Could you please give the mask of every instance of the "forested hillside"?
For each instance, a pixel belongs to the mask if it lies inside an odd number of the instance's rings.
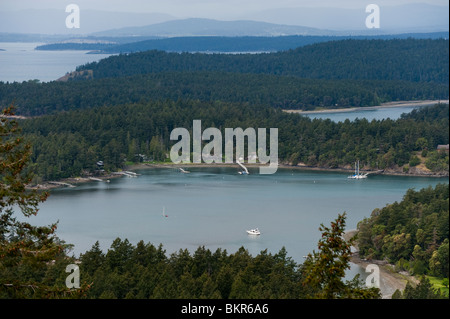
[[[360,255],[369,259],[386,259],[397,266],[398,270],[406,270],[417,275],[428,274],[440,277],[448,278],[449,274],[449,184],[441,184],[433,188],[428,188],[420,190],[409,190],[401,202],[396,202],[381,209],[374,210],[371,217],[359,223],[358,243]]]
[[[56,224],[37,228],[16,220],[13,211],[16,207],[25,208],[24,214],[35,215],[38,203],[47,199],[36,188],[28,192],[24,187],[69,177],[101,175],[97,162],[102,161],[106,172],[112,172],[144,159],[149,162],[169,162],[168,154],[175,141],[170,140],[170,132],[178,126],[192,131],[193,120],[201,120],[202,129],[216,127],[224,134],[225,128],[278,128],[279,163],[287,165],[351,169],[358,159],[363,170],[390,170],[396,173],[413,173],[414,168],[436,175],[449,175],[449,151],[437,150],[439,144],[449,144],[449,105],[442,104],[421,108],[397,119],[344,121],[318,120],[282,111],[287,108],[303,109],[377,105],[382,102],[412,99],[448,99],[449,40],[398,39],[393,40],[344,40],[315,44],[288,51],[266,54],[198,54],[151,51],[115,56],[79,67],[74,78],[66,82],[37,83],[33,81],[18,83],[0,83],[0,106],[16,104],[18,114],[32,117],[9,122],[12,114],[7,110],[1,120],[0,149],[2,164],[0,236],[0,298],[42,298],[71,296],[64,284],[66,263],[75,263],[75,259],[67,256],[67,245],[55,236]],[[231,254],[220,249],[212,252],[201,246],[192,254],[182,249],[167,257],[162,247],[140,241],[135,247],[126,239],[117,238],[106,252],[102,252],[97,244],[79,258],[84,281],[79,297],[97,298],[378,298],[378,290],[362,288],[358,281],[340,282],[350,259],[350,244],[342,240],[346,215],[340,215],[330,228],[321,225],[322,236],[316,253],[309,254],[301,266],[293,262],[284,249],[273,255],[265,250],[253,257],[243,248]],[[361,255],[368,258],[386,259],[402,270],[448,278],[449,184],[417,191],[409,190],[402,201],[373,211],[372,216],[359,224],[358,242]]]
[[[37,116],[71,110],[91,108],[106,105],[114,105],[147,101],[188,99],[209,102],[218,101],[235,103],[240,102],[256,105],[287,109],[298,109],[309,110],[318,107],[326,108],[372,106],[385,102],[400,100],[440,99],[448,98],[449,88],[447,84],[421,83],[405,81],[381,80],[347,80],[303,79],[291,76],[283,76],[267,74],[254,74],[228,73],[212,71],[165,72],[114,78],[107,78],[79,81],[39,83],[32,81],[17,83],[0,83],[0,105],[9,105],[13,100],[17,107],[16,113],[20,115]]]
[[[80,175],[84,170],[91,171],[95,169],[97,161],[103,160],[108,171],[123,167],[126,161],[139,161],[135,154],[144,154],[151,160],[163,161],[175,142],[169,140],[170,132],[177,127],[192,129],[192,120],[201,119],[203,128],[216,127],[220,129],[241,127],[262,128],[279,127],[279,158],[282,163],[296,164],[302,162],[308,165],[330,168],[351,167],[356,159],[360,159],[362,167],[376,170],[416,164],[410,162],[418,152],[427,158],[432,171],[448,173],[448,153],[435,151],[437,144],[449,144],[449,105],[436,105],[430,110],[422,109],[398,120],[367,121],[366,119],[336,123],[329,120],[314,120],[294,114],[289,114],[273,108],[220,102],[179,101],[149,102],[66,112],[55,115],[25,120],[21,122],[26,136],[33,146],[32,160],[36,165],[34,169],[38,176],[46,180]]]
[[[0,105],[5,107],[14,101],[17,106],[16,114],[32,116],[50,114],[63,111],[89,108],[106,105],[169,100],[176,101],[185,99],[209,102],[219,101],[289,109],[341,108],[360,106],[372,106],[391,101],[432,99],[441,100],[449,98],[448,75],[448,40],[438,39],[395,39],[391,40],[352,40],[332,41],[310,45],[287,51],[267,54],[212,54],[170,53],[159,51],[150,51],[112,56],[103,60],[78,67],[76,72],[67,76],[67,82],[56,81],[47,83],[32,81],[17,83],[0,83]]]
[[[153,51],[115,56],[77,68],[81,78],[65,82],[38,83],[31,81],[20,83],[0,83],[0,102],[6,106],[15,101],[18,115],[43,116],[23,122],[24,131],[33,145],[33,160],[38,181],[81,175],[96,168],[96,161],[103,160],[107,170],[115,170],[139,159],[135,154],[140,154],[151,160],[164,161],[173,143],[169,140],[170,132],[176,127],[191,128],[193,119],[201,119],[204,127],[279,128],[279,158],[281,163],[329,168],[350,168],[358,158],[365,169],[378,170],[386,169],[408,173],[411,169],[419,166],[431,173],[448,174],[448,153],[435,151],[438,144],[448,144],[448,106],[436,106],[430,111],[421,110],[399,120],[371,121],[361,120],[336,123],[329,121],[312,120],[293,114],[285,114],[280,109],[304,109],[358,106],[370,106],[393,100],[442,99],[448,98],[448,40],[413,39],[391,40],[353,40],[333,41],[311,45],[288,51],[266,54],[182,54]],[[93,75],[93,79],[85,80],[83,73]]]
[[[233,254],[219,248],[214,252],[200,246],[192,255],[186,248],[167,256],[162,244],[157,246],[139,241],[135,246],[126,239],[115,239],[106,253],[101,250],[98,242],[76,260],[75,256],[68,256],[70,246],[55,236],[56,224],[45,227],[37,227],[16,219],[10,206],[21,206],[24,214],[36,214],[38,203],[45,201],[46,195],[33,190],[29,193],[24,186],[28,179],[24,178],[4,178],[5,183],[0,184],[2,197],[0,228],[1,233],[0,250],[0,298],[106,298],[111,299],[146,298],[261,299],[277,298],[282,299],[306,298],[349,299],[371,299],[380,297],[380,289],[364,287],[357,277],[350,281],[343,281],[345,272],[350,266],[351,244],[342,238],[346,227],[345,212],[328,226],[320,225],[321,236],[317,246],[318,250],[310,253],[301,266],[291,259],[284,248],[274,255],[263,249],[257,256],[252,256],[242,247]],[[382,226],[373,228],[397,235],[401,238],[415,232],[417,242],[431,251],[430,270],[440,275],[448,272],[448,185],[438,185],[435,190],[427,189],[417,192],[410,190],[401,204],[396,203],[382,209],[374,223]],[[4,176],[21,176],[29,153],[23,151],[24,146],[15,122],[2,118],[2,134],[1,157],[5,159]],[[77,289],[67,288],[67,265],[77,263],[82,274],[82,281]],[[395,249],[401,240],[394,239],[388,247],[395,256],[399,255]],[[416,244],[413,252],[415,265],[423,252]],[[409,288],[406,297],[415,298],[417,289]],[[441,294],[426,294],[432,298],[442,298]],[[360,243],[364,231],[360,226]],[[423,119],[436,111],[425,113]]]
[[[217,71],[247,73],[260,73],[297,76],[303,78],[342,79],[401,80],[417,82],[425,82],[448,83],[449,51],[448,40],[440,39],[435,40],[427,39],[395,39],[393,40],[352,40],[332,41],[310,45],[287,51],[265,54],[239,54],[235,55],[221,54],[214,54],[168,53],[160,51],[150,51],[114,56],[78,67],[77,71],[93,70],[94,78],[113,77],[169,71]]]

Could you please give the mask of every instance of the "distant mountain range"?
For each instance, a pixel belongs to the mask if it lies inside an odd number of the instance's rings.
[[[69,36],[92,35],[122,36],[137,35],[170,37],[179,36],[242,36],[311,35],[334,35],[341,31],[340,35],[374,33],[390,34],[395,33],[449,31],[449,6],[439,6],[426,3],[413,3],[394,6],[380,5],[380,29],[366,29],[365,21],[368,14],[364,11],[369,2],[360,4],[352,8],[320,7],[297,7],[293,8],[283,7],[266,10],[258,10],[257,8],[252,11],[236,9],[236,13],[225,21],[217,21],[222,19],[211,15],[194,17],[198,19],[183,19],[166,13],[150,12],[119,12],[86,10],[82,9],[80,13],[81,25],[79,29],[69,29],[64,26],[67,15],[62,5],[61,10],[47,9],[8,11],[0,9],[0,32],[5,33],[29,33],[53,35],[62,34]]]
[[[264,22],[240,20],[242,21],[220,21],[211,19],[191,18],[189,19],[175,20],[139,27],[129,27],[98,32],[90,34],[93,36],[144,36],[170,37],[203,36],[275,36],[300,35],[334,35],[342,33],[329,30],[300,26],[275,24]]]
[[[228,21],[222,21],[200,18],[182,19],[166,21],[145,26],[118,28],[95,33],[91,35],[100,36],[147,36],[170,37],[193,36],[265,36],[310,35],[318,36],[327,35],[361,35],[436,32],[449,30],[449,18],[448,7],[435,6],[421,3],[416,3],[398,6],[381,6],[380,11],[381,24],[379,29],[367,29],[365,23],[367,15],[364,6],[354,9],[332,8],[281,8],[252,14],[250,19],[247,17],[240,20]]]
[[[281,8],[270,11],[255,12],[245,15],[256,20],[245,19],[232,21],[224,21],[200,18],[177,19],[170,15],[158,13],[131,13],[83,11],[82,26],[79,30],[69,31],[60,26],[65,23],[59,23],[53,34],[38,34],[6,33],[19,15],[22,20],[31,19],[25,25],[33,24],[33,20],[29,12],[19,12],[8,14],[0,11],[0,42],[43,42],[48,44],[37,48],[41,50],[86,50],[98,53],[120,53],[142,51],[154,49],[167,51],[247,52],[275,51],[291,49],[309,44],[352,37],[371,37],[386,38],[411,36],[417,38],[448,38],[448,7],[416,3],[398,6],[381,6],[380,11],[381,28],[377,29],[369,29],[365,27],[365,7],[351,9],[321,8]],[[50,30],[55,18],[63,22],[66,13],[51,11],[44,13],[40,11],[34,14],[41,20],[36,25],[35,31],[42,29]],[[275,23],[284,20],[283,24]],[[94,30],[94,32],[82,33]]]
[[[27,33],[51,35],[79,36],[81,35],[85,36],[91,33],[116,28],[135,26],[143,26],[177,19],[177,17],[161,13],[114,12],[108,11],[100,11],[80,9],[80,28],[76,28],[68,29],[65,24],[65,20],[68,15],[65,11],[65,5],[63,4],[60,10],[51,9],[11,11],[0,11],[0,32],[5,33]]]

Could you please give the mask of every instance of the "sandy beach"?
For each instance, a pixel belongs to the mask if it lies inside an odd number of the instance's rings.
[[[393,270],[393,265],[388,264],[386,261],[374,260],[364,260],[360,258],[357,252],[351,257],[351,262],[365,269],[369,265],[376,265],[379,267],[380,281],[380,291],[383,299],[391,299],[393,294],[397,290],[403,292],[406,286],[407,282],[409,282],[415,285],[418,283],[418,280],[414,277],[404,272],[398,273]]]
[[[398,273],[394,271],[394,266],[383,260],[371,260],[361,259],[358,252],[358,248],[356,242],[352,247],[353,254],[350,261],[354,264],[366,269],[368,265],[376,265],[379,267],[380,281],[380,291],[383,299],[391,299],[393,294],[396,290],[403,291],[405,288],[407,283],[409,282],[414,285],[418,284],[418,280],[414,277],[405,272]],[[347,241],[357,233],[357,230],[349,230],[345,232],[344,237]]]

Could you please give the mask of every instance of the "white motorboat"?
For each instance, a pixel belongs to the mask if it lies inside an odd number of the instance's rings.
[[[258,228],[254,228],[256,229],[246,230],[246,232],[250,235],[259,235],[261,234]]]

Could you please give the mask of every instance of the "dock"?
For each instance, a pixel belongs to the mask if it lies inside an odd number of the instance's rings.
[[[381,174],[385,171],[383,170],[379,170],[375,171],[367,172],[366,175],[368,175]]]
[[[50,181],[47,183],[60,186],[71,187],[71,188],[75,187],[77,187],[73,185],[68,183],[60,182],[52,181]]]
[[[112,174],[119,175],[121,175],[129,177],[133,177],[134,178],[140,175],[141,174],[134,173],[136,172],[126,171],[119,171],[121,172],[116,172]]]

